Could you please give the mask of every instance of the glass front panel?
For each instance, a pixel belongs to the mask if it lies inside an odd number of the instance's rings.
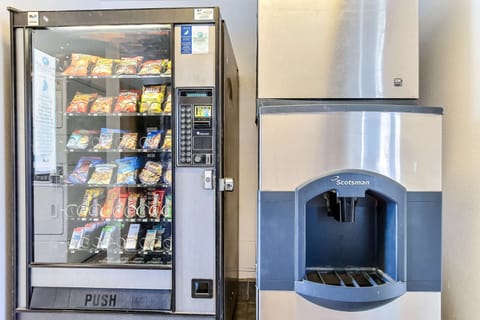
[[[55,28],[32,31],[32,94],[33,190],[33,263],[39,263],[147,266],[170,267],[172,254],[172,128],[171,113],[172,71],[171,25],[141,25],[136,26],[67,28]]]

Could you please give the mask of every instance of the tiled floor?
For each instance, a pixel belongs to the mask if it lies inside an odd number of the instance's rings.
[[[239,287],[239,293],[234,320],[256,320],[256,298],[255,281],[241,281]]]

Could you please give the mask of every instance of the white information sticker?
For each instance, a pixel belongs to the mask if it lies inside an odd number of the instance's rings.
[[[38,26],[39,24],[39,16],[38,12],[29,12],[27,13],[28,17],[28,21],[27,22],[28,26]]]
[[[34,162],[35,174],[40,174],[49,173],[56,170],[56,113],[56,103],[55,78],[56,62],[55,58],[35,48],[33,51],[33,133],[34,155]]]
[[[194,26],[196,25],[192,26],[192,54],[207,54],[209,51],[209,30],[210,30],[209,26]]]
[[[214,9],[212,8],[197,8],[195,9],[194,10],[194,20],[201,21],[209,20],[213,20],[214,18]]]

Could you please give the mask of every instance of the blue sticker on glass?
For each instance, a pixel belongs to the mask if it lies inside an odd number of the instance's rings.
[[[191,25],[189,26],[181,26],[181,54],[192,54],[192,27]]]

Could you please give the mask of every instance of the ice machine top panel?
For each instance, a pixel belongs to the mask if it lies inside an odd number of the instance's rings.
[[[324,1],[302,0],[298,1],[280,0],[263,0],[258,3],[258,98],[319,98],[350,98],[355,99],[394,98],[413,99],[418,98],[418,1],[358,0]]]
[[[260,191],[294,191],[298,186],[311,180],[338,170],[362,169],[378,173],[397,181],[409,191],[441,191],[441,160],[442,118],[440,114],[362,111],[348,112],[311,112],[260,114],[260,159]]]

